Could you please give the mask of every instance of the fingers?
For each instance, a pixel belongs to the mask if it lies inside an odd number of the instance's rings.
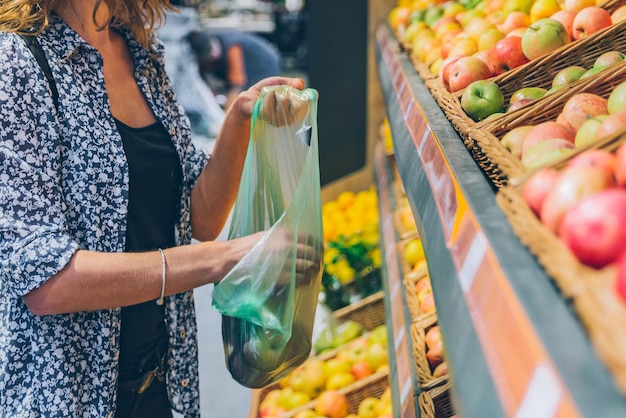
[[[261,114],[262,118],[272,124],[279,127],[284,126],[291,126],[302,121],[306,115],[309,109],[309,105],[308,98],[299,91],[285,88],[278,88],[270,91],[266,89]]]

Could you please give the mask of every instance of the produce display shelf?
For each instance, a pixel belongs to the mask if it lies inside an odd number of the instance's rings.
[[[396,163],[424,245],[449,365],[453,401],[460,417],[508,417],[523,418],[564,417],[626,417],[626,400],[615,388],[608,373],[594,352],[576,315],[524,245],[515,236],[504,214],[495,202],[495,191],[420,78],[407,55],[403,53],[388,26],[384,24],[375,30],[376,63],[393,137]],[[394,292],[394,282],[400,274],[390,255],[394,250],[390,247],[392,220],[381,217],[389,289],[385,301],[388,315],[394,310],[388,321],[395,348],[391,383],[403,412],[420,394],[415,378],[403,379],[408,370],[403,361],[405,346],[400,340],[406,336],[406,316],[395,305],[401,301]],[[390,179],[384,168],[384,154],[377,152],[375,165],[380,191]]]
[[[384,292],[385,297],[384,302],[386,322],[388,327],[388,338],[390,350],[390,363],[396,366],[391,368],[389,376],[392,393],[395,417],[410,418],[417,416],[419,391],[416,376],[412,353],[413,348],[410,342],[410,322],[405,319],[411,317],[406,300],[396,243],[397,239],[394,227],[393,216],[393,210],[398,202],[394,202],[391,186],[393,174],[382,149],[379,145],[375,150],[375,170],[377,174],[377,187],[379,195],[379,222],[381,231],[382,251],[385,269],[382,269]]]

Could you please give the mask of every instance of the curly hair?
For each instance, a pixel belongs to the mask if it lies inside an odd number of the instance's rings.
[[[102,30],[107,26],[116,27],[123,26],[129,29],[135,38],[144,45],[147,45],[150,33],[161,25],[165,19],[164,14],[165,10],[176,10],[169,0],[97,0],[93,15],[94,20]],[[39,33],[48,26],[52,11],[62,0],[0,0],[0,31],[25,33],[30,32]],[[96,22],[96,11],[104,2],[110,10],[111,19],[104,24]]]

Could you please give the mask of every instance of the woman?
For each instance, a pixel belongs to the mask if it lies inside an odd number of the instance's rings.
[[[276,77],[262,81],[240,95],[228,113],[211,156],[193,149],[188,123],[164,72],[162,47],[152,34],[169,2],[163,0],[3,0],[0,4],[0,290],[0,417],[56,417],[171,416],[170,407],[189,417],[199,416],[196,334],[192,288],[219,281],[259,240],[261,233],[227,242],[212,242],[223,227],[236,196],[249,137],[251,112],[262,86],[285,84],[302,90],[303,80]],[[51,85],[19,33],[34,30],[55,79]],[[267,108],[266,115],[277,115],[295,105],[288,97],[273,97],[276,113]],[[58,107],[50,91],[53,85],[58,89]],[[309,267],[298,262],[299,272]],[[201,242],[191,245],[192,236]]]

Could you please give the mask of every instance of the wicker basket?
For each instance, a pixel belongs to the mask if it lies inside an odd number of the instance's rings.
[[[426,391],[422,391],[419,396],[418,401],[421,414],[421,418],[450,418],[455,414],[450,395],[451,382],[445,382],[444,384]]]
[[[417,378],[419,386],[422,390],[428,390],[439,386],[449,380],[446,375],[438,377],[433,376],[426,354],[426,348],[425,335],[428,330],[437,324],[437,314],[431,314],[421,319],[413,322],[411,326],[411,336],[413,347],[413,357],[416,369]]]
[[[496,201],[506,214],[515,233],[536,257],[539,263],[553,280],[563,295],[573,306],[590,339],[598,355],[612,375],[617,386],[626,396],[626,340],[623,336],[626,329],[626,305],[619,300],[614,290],[615,271],[612,265],[598,270],[582,264],[559,239],[556,235],[542,224],[522,197],[522,190],[529,176],[520,181],[502,188],[496,196]],[[626,135],[616,134],[597,143],[599,148],[612,151],[626,140]],[[574,156],[580,154],[582,150],[568,158],[557,162],[550,166],[559,170]]]
[[[393,222],[395,230],[400,239],[404,239],[409,237],[417,233],[417,225],[413,222],[411,226],[407,226],[403,221],[404,211],[408,211],[412,213],[410,207],[407,202],[403,202],[393,212]]]
[[[421,309],[419,300],[415,291],[415,286],[418,281],[425,278],[428,278],[428,273],[427,266],[423,264],[423,267],[418,270],[405,275],[403,279],[406,295],[406,299],[409,312],[410,312],[412,321],[417,321],[429,316],[432,312],[423,312]]]
[[[366,331],[370,331],[379,326],[385,324],[384,297],[384,291],[380,291],[359,301],[337,310],[332,313],[334,317],[341,321],[345,321],[352,320],[362,325]]]
[[[501,176],[499,184],[506,185],[510,180],[523,175],[527,171],[520,161],[509,152],[501,145],[500,140],[506,133],[515,128],[526,125],[535,125],[547,121],[555,121],[566,103],[571,97],[581,92],[594,93],[607,98],[615,86],[626,80],[626,61],[613,67],[608,71],[604,71],[594,76],[572,84],[544,98],[532,106],[525,113],[514,112],[502,116],[499,120],[478,126],[468,131],[469,137],[473,139],[483,152],[497,167]]]
[[[460,136],[465,145],[484,173],[491,181],[496,189],[506,185],[508,178],[524,171],[522,164],[500,145],[497,131],[529,114],[541,115],[561,96],[580,91],[595,79],[614,72],[612,69],[576,82],[557,92],[537,100],[518,110],[493,117],[481,122],[476,122],[466,115],[461,106],[461,98],[463,90],[452,93],[448,92],[437,77],[426,80],[425,84]],[[597,57],[603,53],[612,50],[626,51],[626,21],[622,21],[588,37],[568,44],[553,52],[491,79],[501,87],[507,103],[513,93],[520,88],[529,86],[548,87],[557,71],[571,65],[591,66]],[[610,11],[615,10],[623,1],[604,2],[603,7]]]
[[[347,387],[339,390],[341,393],[345,394],[348,401],[349,409],[349,413],[357,413],[359,404],[367,397],[374,397],[379,398],[389,385],[389,375],[387,371],[374,374],[366,378],[362,379]],[[253,390],[249,418],[259,418],[260,406],[264,398],[270,391],[279,388],[276,384],[263,389]],[[315,408],[316,399],[304,405],[277,416],[275,418],[289,418],[294,417],[299,411]]]
[[[588,69],[592,67],[596,59],[604,53],[615,50],[625,52],[626,48],[626,21],[623,21],[593,35],[571,43],[560,48],[552,53],[536,59],[526,64],[506,72],[491,79],[500,87],[505,99],[505,103],[509,103],[512,94],[520,88],[529,87],[539,87],[547,89],[551,88],[554,76],[561,70],[570,66],[577,65]],[[526,109],[517,111],[523,113]],[[542,100],[537,99],[536,103]]]

